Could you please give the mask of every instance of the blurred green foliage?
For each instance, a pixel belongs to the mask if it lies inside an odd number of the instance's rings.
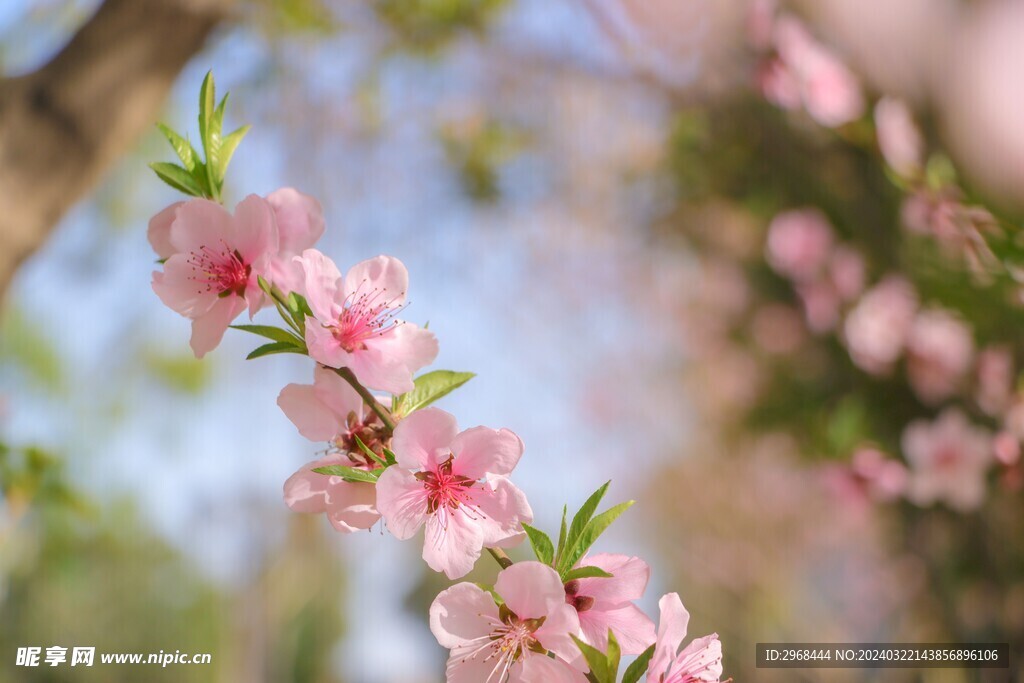
[[[29,382],[51,392],[57,392],[64,388],[64,377],[63,362],[49,337],[39,326],[38,319],[28,316],[16,304],[8,303],[0,314],[0,364],[16,369]]]
[[[482,33],[500,9],[507,5],[507,0],[373,0],[373,8],[382,21],[391,28],[395,35],[400,48],[428,55],[434,54],[463,32]]]

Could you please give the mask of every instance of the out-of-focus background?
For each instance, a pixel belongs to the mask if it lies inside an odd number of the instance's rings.
[[[329,228],[320,247],[343,265],[387,251],[412,271],[410,320],[429,323],[442,342],[437,366],[479,374],[441,404],[465,425],[509,426],[523,437],[528,451],[516,474],[544,529],[609,477],[612,498],[639,502],[600,543],[603,551],[642,554],[655,568],[644,607],[655,614],[658,595],[677,590],[692,614],[691,635],[721,634],[727,674],[739,681],[1009,681],[1024,677],[1024,394],[1021,390],[1024,170],[1024,4],[1006,1],[534,0],[11,0],[0,5],[0,196],[3,296],[0,363],[0,681],[163,681],[412,683],[441,681],[444,655],[426,628],[425,608],[446,583],[418,561],[418,548],[377,531],[340,537],[323,518],[293,514],[281,502],[281,483],[319,447],[302,440],[274,403],[283,384],[308,381],[309,364],[284,356],[245,362],[252,341],[236,332],[202,362],[190,357],[187,322],[162,306],[148,286],[155,259],[144,236],[148,217],[177,198],[145,165],[172,156],[152,122],[194,132],[197,86],[208,68],[231,95],[230,124],[254,124],[228,174],[228,202],[290,184],[321,199]],[[1012,670],[756,670],[752,652],[759,641],[1010,642]],[[56,645],[110,652],[210,652],[212,666],[15,667],[17,647]]]

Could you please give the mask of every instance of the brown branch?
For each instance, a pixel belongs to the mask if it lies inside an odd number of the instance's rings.
[[[181,68],[201,49],[213,28],[225,18],[234,0],[107,0],[61,52],[39,70],[25,76],[0,80],[0,298],[4,294],[17,267],[43,244],[63,213],[100,181],[102,175],[153,122]]]

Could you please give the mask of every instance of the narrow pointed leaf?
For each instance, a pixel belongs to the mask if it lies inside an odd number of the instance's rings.
[[[609,481],[596,490],[585,502],[572,520],[566,540],[566,549],[570,550],[575,547],[580,536],[596,510],[607,490],[611,482]],[[567,557],[567,553],[563,553],[560,557],[558,569],[561,574],[572,567],[578,557],[569,562]]]
[[[155,162],[150,164],[150,168],[157,174],[159,178],[173,188],[186,194],[192,196],[201,197],[205,196],[204,190],[194,179],[187,170],[177,165],[167,162]]]
[[[621,659],[621,649],[610,627],[608,633],[608,648],[606,653],[608,669],[610,673],[610,679],[612,683],[616,682]]]
[[[583,566],[568,571],[563,577],[563,582],[567,582],[573,580],[585,578],[612,578],[614,575],[594,566]]]
[[[591,520],[575,542],[570,544],[563,562],[567,569],[573,567],[607,529],[619,516],[633,505],[635,501],[629,501],[613,507],[598,515]]]
[[[522,524],[523,528],[526,533],[533,548],[535,555],[539,561],[547,565],[552,565],[554,558],[554,549],[550,538],[543,532],[527,524]]]
[[[354,435],[357,445],[363,453],[365,455],[378,464],[382,469],[387,467],[387,462],[371,450],[361,439],[356,433]]]
[[[245,125],[222,138],[220,150],[220,155],[218,171],[218,182],[223,183],[230,162],[239,144],[251,127],[250,125]]]
[[[163,134],[170,144],[181,161],[185,169],[191,173],[194,169],[196,164],[196,153],[188,141],[166,125],[162,123],[156,123],[157,127]]]
[[[654,653],[655,645],[651,645],[627,668],[622,679],[622,683],[638,683],[647,670],[650,661]]]
[[[258,347],[245,358],[249,360],[268,355],[283,353],[290,353],[305,354],[305,350],[298,347],[293,343],[289,342],[275,342]]]
[[[201,141],[208,156],[208,138],[215,106],[215,85],[212,70],[207,72],[200,89],[198,123]]]
[[[339,465],[330,465],[312,469],[316,473],[341,477],[347,481],[355,482],[376,483],[380,473],[383,470],[376,470],[370,471]]]
[[[570,634],[573,640],[582,653],[590,669],[590,672],[598,683],[615,683],[608,669],[608,662],[605,654],[588,644],[584,642],[575,635]]]
[[[239,324],[241,325],[231,325],[232,328],[247,332],[280,342],[289,343],[296,346],[300,345],[304,345],[304,341],[299,338],[294,334],[284,329],[271,326],[259,325]]]
[[[411,391],[399,397],[397,414],[402,415],[408,415],[433,403],[463,385],[475,376],[475,373],[444,370],[437,370],[420,376],[414,380],[415,388]]]
[[[565,548],[565,544],[567,535],[567,505],[563,505],[563,510],[556,554],[556,564],[560,563],[560,560]]]

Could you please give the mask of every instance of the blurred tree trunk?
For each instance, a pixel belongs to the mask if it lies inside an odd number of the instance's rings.
[[[100,180],[103,174],[153,121],[180,69],[201,49],[214,27],[225,18],[234,0],[106,0],[94,16],[80,29],[65,48],[43,67],[28,75],[0,80],[0,300],[18,266],[43,244],[64,213]]]

